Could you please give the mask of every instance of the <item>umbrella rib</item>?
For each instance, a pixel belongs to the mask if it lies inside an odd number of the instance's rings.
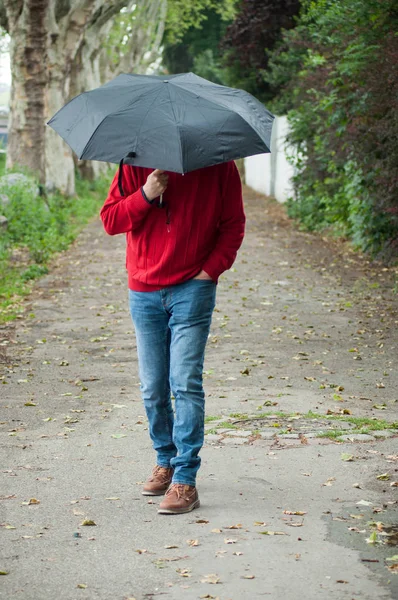
[[[104,117],[94,130],[86,144],[83,150],[78,158],[81,160],[87,148],[93,137],[97,131],[106,120],[109,117],[111,117],[118,113],[120,110],[124,110],[129,107],[129,106],[133,101],[137,101],[135,97],[134,100],[129,101],[126,105],[114,112],[106,115]],[[157,99],[160,93],[160,90],[159,93],[155,98],[149,107],[145,116],[141,123],[140,128],[136,136],[137,138],[140,132],[144,122],[152,105]],[[143,95],[145,94],[141,94],[141,96]],[[123,158],[125,157],[120,157]]]
[[[149,113],[149,112],[152,107],[152,106],[158,98],[162,90],[162,88],[160,88],[158,93],[151,103],[148,107],[147,111],[144,118],[143,118],[141,122],[140,127],[136,135],[137,140],[141,132],[141,130]]]
[[[184,91],[194,96],[198,96],[209,103],[213,104],[219,108],[223,108],[229,110],[233,110],[236,114],[240,116],[242,120],[254,129],[254,127],[248,121],[245,116],[241,112],[240,107],[237,109],[232,109],[224,104],[212,98],[209,98],[206,92],[202,93],[200,88],[198,89],[194,89],[198,84],[191,82],[185,82],[183,86],[177,81],[171,81],[175,87],[184,89]],[[237,92],[242,92],[242,91],[250,97],[253,96],[247,92],[243,90],[236,89]],[[239,93],[237,93],[238,98],[242,99],[242,95]],[[190,88],[184,86],[191,86],[193,89],[188,89]],[[218,86],[222,88],[225,88],[225,86]]]
[[[183,172],[184,170],[182,153],[181,132],[180,126],[177,123],[176,115],[175,114],[173,104],[170,93],[170,88],[168,85],[168,91],[170,102],[176,127],[177,127],[178,133],[178,138],[180,150],[180,164],[182,168]]]

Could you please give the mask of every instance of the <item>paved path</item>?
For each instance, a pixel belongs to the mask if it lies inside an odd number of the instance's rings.
[[[28,600],[124,600],[135,598],[250,600],[268,597],[273,600],[390,599],[398,595],[397,558],[397,527],[398,433],[396,428],[398,391],[397,345],[397,297],[394,293],[393,273],[359,259],[339,245],[293,229],[279,207],[247,191],[248,232],[237,263],[220,281],[205,369],[207,397],[207,433],[198,487],[203,506],[190,514],[176,517],[160,516],[156,511],[159,500],[141,496],[140,489],[154,462],[140,397],[134,339],[127,309],[123,237],[108,238],[95,220],[67,253],[57,260],[52,273],[38,283],[24,319],[2,330],[1,411],[0,571],[8,573],[0,578],[0,598]]]

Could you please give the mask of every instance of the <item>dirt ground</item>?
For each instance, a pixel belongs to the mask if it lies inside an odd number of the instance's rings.
[[[207,398],[207,432],[198,486],[202,508],[190,514],[171,518],[156,514],[157,499],[148,501],[139,490],[154,462],[140,397],[134,335],[128,312],[123,236],[107,237],[98,218],[85,229],[69,250],[54,261],[50,274],[37,282],[21,319],[0,329],[0,430],[1,466],[0,519],[2,538],[0,545],[1,598],[30,600],[119,599],[137,598],[248,600],[269,596],[275,600],[384,599],[397,597],[398,367],[398,268],[388,268],[352,252],[347,244],[297,230],[278,204],[246,189],[247,235],[234,267],[222,276],[208,346],[204,375]]]

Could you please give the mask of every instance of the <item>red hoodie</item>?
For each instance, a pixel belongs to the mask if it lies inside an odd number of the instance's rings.
[[[108,196],[100,213],[106,232],[111,235],[126,233],[127,243],[127,266],[129,288],[135,291],[153,291],[183,282],[195,276],[203,269],[216,283],[220,274],[232,266],[244,236],[245,216],[243,208],[241,183],[236,164],[232,161],[190,172],[184,175],[168,172],[168,186],[163,196],[164,208],[159,207],[156,202],[149,204],[145,199],[140,189],[153,169],[123,166],[123,183],[124,197],[119,193],[117,172],[111,185]]]

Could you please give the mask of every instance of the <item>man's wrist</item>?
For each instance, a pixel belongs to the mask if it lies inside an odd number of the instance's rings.
[[[147,203],[152,205],[155,199],[149,199],[146,193],[145,194],[144,186],[141,186],[140,190],[141,190],[142,195],[144,199]]]

